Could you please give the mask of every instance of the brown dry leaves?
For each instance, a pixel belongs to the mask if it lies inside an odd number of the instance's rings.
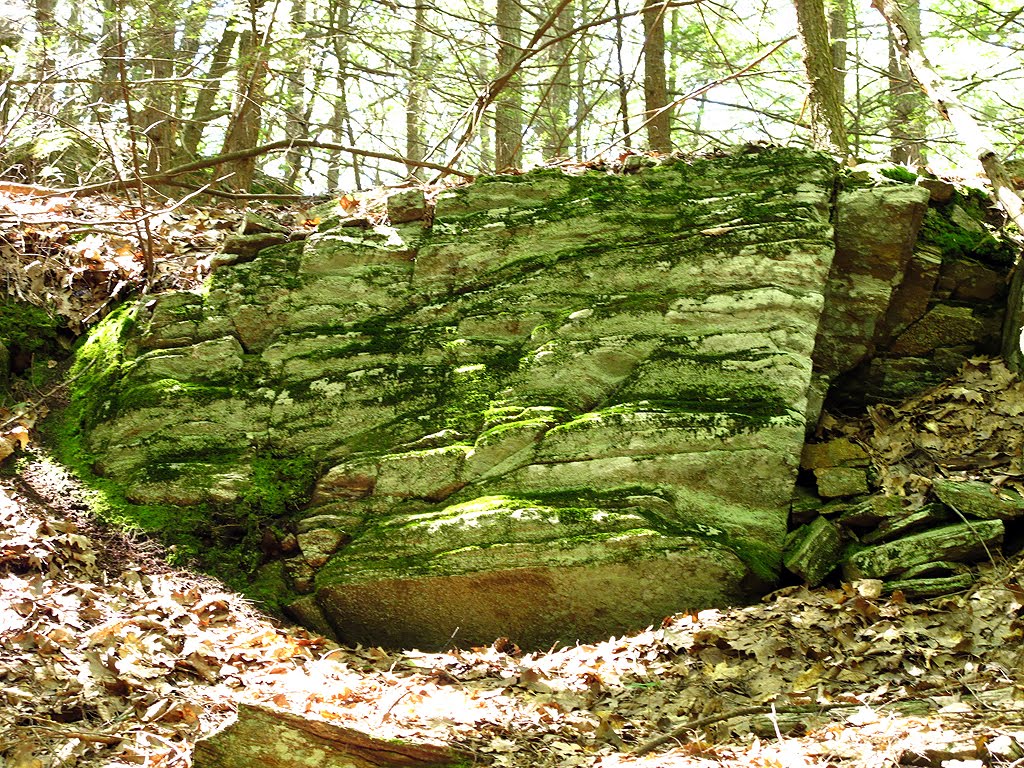
[[[960,477],[985,480],[997,487],[1015,488],[1024,494],[1024,382],[1018,380],[999,359],[975,358],[965,363],[957,377],[898,406],[878,405],[869,408],[868,418],[860,423],[832,425],[836,430],[854,436],[868,448],[872,456],[878,484],[887,492],[921,501],[930,487],[930,479],[935,476]]]
[[[39,768],[52,765],[186,765],[191,743],[224,721],[232,710],[232,702],[252,676],[271,676],[285,664],[290,669],[312,659],[318,641],[278,631],[241,599],[181,574],[147,575],[129,564],[119,575],[99,571],[93,541],[77,532],[74,525],[32,512],[0,488],[0,751],[11,768]]]
[[[831,590],[790,589],[757,606],[678,616],[636,635],[544,653],[521,654],[511,644],[434,654],[334,648],[301,632],[284,632],[217,584],[182,573],[147,574],[128,563],[118,574],[99,570],[93,541],[6,491],[0,499],[0,763],[10,768],[113,765],[188,766],[193,742],[228,722],[238,701],[262,702],[390,738],[426,737],[456,742],[475,751],[481,763],[503,766],[618,766],[715,765],[798,766],[941,765],[947,759],[977,760],[969,765],[1001,765],[1024,756],[1024,691],[1020,679],[1024,593],[1019,572],[994,574],[974,593],[922,604],[879,597],[879,583],[863,582]],[[701,717],[706,725],[683,729],[662,751],[639,757],[632,754],[649,739],[678,729]],[[761,711],[730,716],[751,706]]]
[[[157,270],[149,282],[151,288],[168,289],[193,288],[208,272],[208,257],[216,250],[230,229],[236,226],[245,212],[223,208],[170,207],[153,211],[139,211],[112,197],[32,196],[23,189],[0,183],[0,276],[13,298],[44,308],[65,319],[71,331],[78,332],[101,318],[109,303],[142,289],[147,283],[143,270],[146,247],[152,248]]]

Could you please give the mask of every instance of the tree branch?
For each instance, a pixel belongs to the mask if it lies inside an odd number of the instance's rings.
[[[975,119],[938,74],[925,54],[919,37],[907,22],[902,10],[896,0],[873,0],[872,5],[885,19],[891,30],[896,46],[914,78],[933,102],[935,108],[943,119],[949,121],[957,135],[970,154],[980,161],[993,187],[993,195],[1006,211],[1011,220],[1024,232],[1024,202],[1016,192],[1002,163],[981,127]]]
[[[298,147],[339,151],[359,156],[379,159],[436,170],[446,175],[453,175],[470,180],[475,179],[474,175],[446,165],[424,161],[416,161],[396,155],[351,147],[335,143],[308,139],[285,139],[238,151],[207,158],[172,168],[166,171],[141,177],[140,181],[147,184],[159,184],[167,182],[179,176],[214,167],[233,161]],[[122,182],[112,181],[97,183],[59,191],[55,194],[88,194],[105,192],[122,187]]]

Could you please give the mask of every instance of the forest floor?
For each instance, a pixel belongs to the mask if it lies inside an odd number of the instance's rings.
[[[435,653],[342,647],[280,623],[209,577],[170,568],[156,544],[96,525],[88,516],[89,491],[34,443],[34,422],[46,413],[45,397],[28,397],[1,420],[17,465],[0,479],[0,768],[47,768],[59,766],[190,766],[195,743],[230,724],[240,703],[260,704],[360,730],[377,738],[438,741],[469,751],[480,765],[523,767],[818,766],[1024,766],[1024,559],[994,557],[969,591],[922,602],[883,593],[877,581],[785,588],[755,605],[667,617],[659,626],[592,644],[526,654],[502,639],[487,647]],[[872,429],[887,491],[918,495],[944,456],[981,467],[995,487],[1021,487],[1024,387],[996,360],[968,363],[960,378],[899,408],[880,408],[862,423],[827,422],[833,434]],[[4,200],[0,188],[0,234],[23,241],[2,255],[7,281],[25,297],[61,305],[70,326],[85,326],[111,299],[140,288],[138,228],[111,204]],[[201,279],[217,242],[239,219],[235,213],[178,209],[149,222],[164,246],[154,282],[163,287],[189,287]],[[91,241],[73,234],[89,223]]]
[[[377,738],[440,741],[470,751],[480,764],[502,766],[780,766],[940,766],[947,768],[1024,765],[1024,641],[1024,559],[984,567],[981,581],[969,592],[920,602],[880,594],[880,582],[865,581],[815,589],[788,587],[751,606],[667,617],[661,625],[604,642],[523,654],[509,643],[443,653],[338,647],[301,629],[286,628],[210,578],[167,567],[155,546],[97,526],[87,518],[84,489],[58,465],[37,455],[0,484],[0,761],[7,768],[66,766],[189,766],[194,743],[228,725],[241,702],[262,704],[360,730]]]

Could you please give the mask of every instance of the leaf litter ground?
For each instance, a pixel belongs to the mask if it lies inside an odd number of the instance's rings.
[[[669,617],[660,626],[604,642],[523,654],[505,640],[485,648],[437,653],[337,647],[304,631],[283,627],[209,578],[167,568],[146,545],[92,526],[82,515],[75,482],[60,467],[40,459],[0,486],[0,765],[15,768],[62,766],[189,766],[192,744],[229,723],[239,702],[260,703],[370,732],[375,737],[438,740],[469,748],[483,764],[502,766],[943,766],[1024,765],[1024,687],[1021,682],[1024,561],[999,562],[969,593],[923,602],[881,596],[879,582],[865,581],[828,588],[788,587],[758,605]]]
[[[489,647],[435,654],[337,647],[302,630],[283,627],[208,577],[169,569],[151,544],[98,528],[84,514],[88,507],[74,478],[54,463],[36,459],[0,485],[0,768],[67,766],[189,766],[194,742],[230,724],[239,702],[261,703],[390,738],[439,740],[470,749],[482,764],[501,766],[780,766],[944,766],[948,768],[1024,765],[1024,705],[1022,620],[1024,561],[993,562],[969,592],[919,603],[882,593],[879,581],[781,590],[758,605],[667,617],[662,625],[605,642],[524,654],[502,638]],[[825,419],[825,432],[851,436],[869,449],[880,486],[923,505],[934,476],[983,478],[998,494],[1024,488],[1024,388],[999,361],[975,360],[967,364],[959,378],[900,407],[877,406],[861,421]],[[59,308],[71,327],[86,326],[99,317],[111,299],[150,284],[140,273],[140,242],[117,202],[35,201],[39,211],[14,197],[1,201],[5,278],[23,300]],[[168,246],[160,259],[156,284],[188,288],[202,278],[208,257],[238,216],[234,212],[176,208],[150,222]],[[4,419],[12,443],[24,450],[35,417],[45,413],[41,400]]]

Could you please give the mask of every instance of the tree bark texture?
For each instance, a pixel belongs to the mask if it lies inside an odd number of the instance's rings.
[[[226,133],[222,154],[233,154],[257,145],[262,124],[262,112],[265,72],[261,42],[254,26],[240,33],[238,57],[238,88],[234,108]],[[241,158],[225,165],[225,170],[231,175],[224,183],[229,188],[244,192],[250,190],[255,174],[255,156]]]
[[[406,157],[417,162],[423,160],[426,154],[426,142],[424,138],[424,113],[428,75],[424,66],[424,53],[427,47],[427,10],[425,0],[416,0],[408,61],[408,80],[405,117],[406,121]],[[407,169],[410,176],[422,180],[425,172],[421,166],[409,165]]]
[[[850,152],[843,117],[843,110],[833,68],[833,60],[824,8],[823,0],[794,0],[797,13],[798,29],[804,51],[804,64],[810,89],[808,99],[812,142],[815,147],[846,157]]]
[[[348,87],[350,4],[350,0],[334,0],[330,3],[331,31],[334,52],[337,63],[336,85],[337,95],[334,100],[331,120],[329,126],[335,142],[340,144],[344,143],[346,132],[348,128],[350,143],[355,143],[350,131],[350,116],[347,92]],[[332,152],[328,158],[327,181],[328,189],[333,190],[339,188],[342,168],[345,156],[342,152]],[[358,158],[353,157],[351,161],[356,189],[361,188],[361,176]]]
[[[218,116],[215,107],[218,95],[221,89],[221,82],[231,65],[231,55],[238,37],[237,30],[228,25],[225,29],[219,42],[214,50],[207,75],[197,94],[191,117],[182,130],[181,144],[184,157],[191,159],[197,157],[203,130],[208,122]]]
[[[615,42],[617,73],[617,84],[619,108],[619,114],[621,122],[624,145],[626,149],[631,149],[631,133],[629,121],[629,85],[627,81],[623,58],[624,39],[621,0],[614,0],[615,26]]]
[[[520,87],[520,77],[517,72],[499,95],[495,103],[495,169],[499,171],[509,168],[518,168],[522,163],[522,141],[523,137],[522,94]],[[496,11],[496,25],[498,36],[497,69],[502,73],[507,72],[516,64],[520,57],[522,11],[518,0],[497,0]]]
[[[919,126],[914,124],[913,114],[918,104],[919,90],[913,80],[910,70],[901,54],[890,30],[889,74],[890,113],[889,128],[891,141],[890,156],[893,162],[917,166],[925,164],[922,149],[924,139],[924,133]],[[919,0],[907,0],[904,10],[904,18],[912,35],[920,38],[920,7]]]
[[[564,38],[551,47],[546,57],[546,71],[550,73],[545,92],[541,102],[539,115],[540,131],[543,137],[543,154],[546,159],[566,156],[569,140],[569,116],[571,96],[571,80],[573,44],[570,38]],[[563,36],[573,26],[573,4],[569,4],[558,13],[552,29],[552,36]]]
[[[832,65],[838,99],[841,105],[845,103],[845,85],[848,50],[849,18],[849,0],[834,0],[829,10],[829,34],[831,42],[831,49]]]
[[[38,82],[36,90],[32,97],[32,107],[42,114],[52,114],[54,89],[48,79],[54,75],[56,67],[53,49],[57,42],[57,29],[55,18],[56,0],[35,0],[33,8],[37,32],[36,48],[33,53],[35,76]]]
[[[153,81],[145,89],[142,109],[138,112],[139,132],[146,137],[147,145],[146,170],[148,174],[154,174],[173,166],[176,152],[178,127],[175,105],[175,88],[173,81],[175,70],[175,21],[178,10],[174,2],[147,4],[148,16],[143,38],[144,70]]]
[[[309,51],[311,47],[306,26],[307,22],[307,7],[306,0],[293,0],[291,11],[291,34],[296,40],[297,45],[290,58],[291,69],[286,76],[286,95],[285,134],[290,138],[307,138],[309,133],[309,116],[311,107],[306,88],[306,71],[310,63]],[[295,186],[307,156],[296,148],[286,154],[287,178],[288,186]]]
[[[667,11],[667,3],[655,3],[644,8],[643,15],[644,37],[644,76],[645,116],[649,149],[656,152],[668,153],[673,150],[670,135],[671,111],[668,98],[665,59],[665,15]]]
[[[469,756],[442,745],[378,739],[356,730],[264,707],[242,704],[239,708],[237,721],[222,731],[198,743],[193,754],[193,768],[351,768],[439,768],[467,763]]]

